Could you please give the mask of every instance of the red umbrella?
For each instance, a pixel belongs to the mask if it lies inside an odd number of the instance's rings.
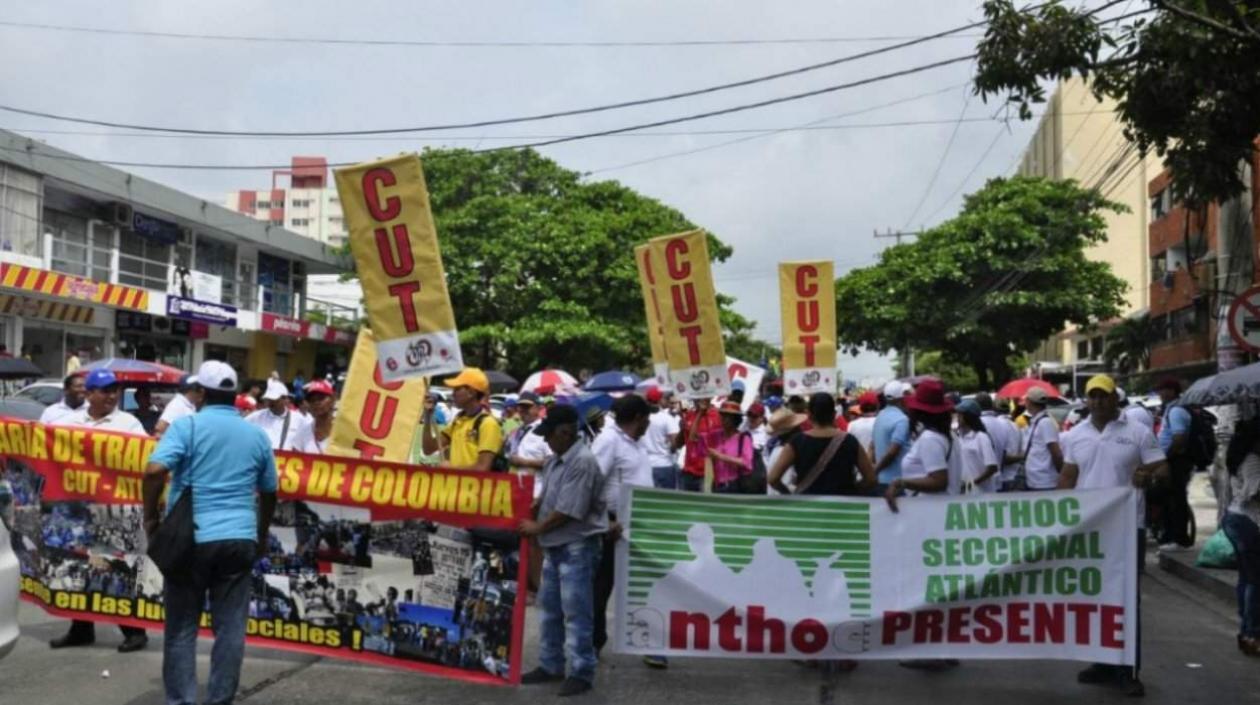
[[[85,375],[96,369],[105,369],[113,372],[119,383],[165,386],[177,386],[186,372],[181,369],[158,363],[125,358],[108,358],[87,363],[78,369],[75,374]]]
[[[1027,377],[1010,381],[997,392],[997,397],[1004,399],[1023,399],[1032,388],[1041,388],[1050,396],[1054,398],[1062,397],[1057,388],[1041,379]]]

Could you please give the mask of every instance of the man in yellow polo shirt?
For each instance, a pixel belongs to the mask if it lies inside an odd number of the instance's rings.
[[[477,368],[466,368],[458,375],[446,380],[445,384],[453,389],[452,404],[459,411],[442,432],[444,442],[439,444],[432,421],[432,409],[425,409],[423,447],[426,454],[436,453],[442,448],[448,466],[459,468],[490,471],[503,445],[502,427],[489,411],[485,404],[490,389],[488,379],[484,372]]]

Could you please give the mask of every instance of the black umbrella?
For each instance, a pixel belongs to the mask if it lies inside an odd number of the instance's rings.
[[[46,376],[43,370],[30,361],[23,358],[6,357],[8,358],[0,358],[0,379],[11,380],[15,379],[38,378]]]
[[[503,372],[495,370],[487,370],[486,373],[492,393],[505,393],[510,392],[518,388],[520,384],[518,380]]]

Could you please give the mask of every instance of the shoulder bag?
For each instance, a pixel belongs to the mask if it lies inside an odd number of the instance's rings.
[[[831,439],[821,456],[802,481],[798,483],[792,494],[804,494],[820,476],[835,455],[847,435],[846,432],[841,431]]]
[[[157,530],[148,542],[147,554],[166,578],[187,578],[192,571],[196,527],[193,510],[192,458],[195,454],[195,420],[190,419],[189,474],[188,485],[160,523]]]
[[[1046,417],[1042,416],[1038,416],[1033,422],[1029,429],[1029,438],[1015,478],[1004,485],[1005,491],[1024,491],[1028,490],[1026,471],[1027,458],[1035,439],[1035,434],[1038,424]]]

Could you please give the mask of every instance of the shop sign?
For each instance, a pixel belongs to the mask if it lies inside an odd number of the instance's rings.
[[[168,317],[235,327],[237,323],[237,311],[235,307],[223,304],[180,297],[171,295],[167,297],[167,313]]]
[[[300,338],[309,337],[310,322],[270,313],[263,312],[260,318],[260,326],[262,330],[288,336]]]

